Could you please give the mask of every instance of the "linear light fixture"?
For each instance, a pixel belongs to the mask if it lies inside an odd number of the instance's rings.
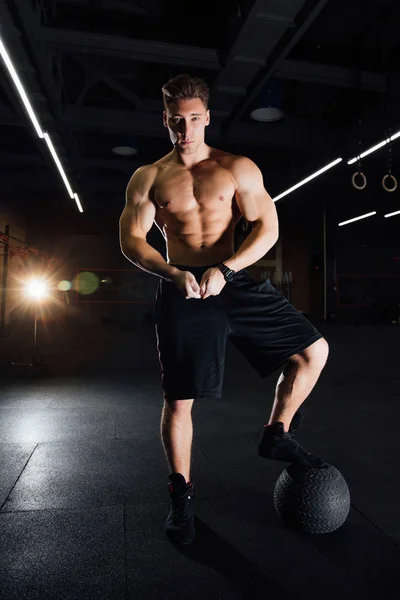
[[[389,213],[383,216],[386,218],[392,217],[393,216],[398,215],[400,214],[400,210],[392,213]]]
[[[71,199],[75,199],[78,206],[79,211],[83,212],[82,206],[76,193],[73,192],[64,170],[48,133],[47,132],[43,132],[36,115],[29,100],[26,92],[16,71],[9,54],[5,47],[0,35],[0,54],[16,87],[22,101],[35,129],[38,137],[45,140],[56,165],[64,182]]]
[[[273,201],[276,202],[283,197],[287,195],[296,189],[300,187],[319,175],[331,168],[343,160],[342,158],[338,158],[321,169],[313,174],[309,176],[295,185],[274,198],[273,197]]]
[[[49,135],[46,131],[44,134],[44,138],[49,148],[51,154],[63,180],[71,199],[74,199],[74,192],[73,192],[60,161],[54,147]]]
[[[337,225],[342,226],[343,226],[350,223],[366,218],[377,214],[376,211],[374,211],[357,217],[340,223]]]
[[[400,137],[400,131],[398,131],[389,138],[379,143],[357,156],[349,160],[347,164],[349,165],[354,163],[358,160],[368,155],[382,147],[391,141],[392,141]]]
[[[74,198],[78,207],[78,208],[81,213],[83,212],[83,208],[82,207],[77,193],[74,193]]]
[[[20,97],[32,122],[37,134],[39,138],[43,139],[44,135],[38,120],[29,100],[24,88],[14,67],[10,57],[0,36],[0,53],[5,64],[19,93]]]

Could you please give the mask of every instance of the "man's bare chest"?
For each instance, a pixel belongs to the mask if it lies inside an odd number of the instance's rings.
[[[216,169],[199,169],[191,171],[185,170],[170,170],[159,175],[156,180],[153,187],[153,199],[159,211],[171,213],[189,211],[195,209],[220,209],[224,206],[232,206],[232,202],[235,192],[235,185],[231,174],[226,169],[218,168]]]

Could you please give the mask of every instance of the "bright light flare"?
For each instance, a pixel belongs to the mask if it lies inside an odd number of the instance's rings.
[[[72,286],[72,284],[70,281],[66,280],[63,280],[58,283],[57,288],[58,290],[63,291],[65,292],[70,290]]]
[[[35,279],[28,282],[25,287],[26,292],[29,297],[36,300],[40,300],[45,298],[48,294],[48,286],[46,282],[42,280]]]

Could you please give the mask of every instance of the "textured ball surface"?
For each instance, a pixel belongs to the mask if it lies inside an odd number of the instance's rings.
[[[331,532],[339,528],[346,520],[350,510],[350,493],[345,479],[334,466],[330,465],[320,469],[292,464],[282,472],[277,481],[274,490],[274,505],[277,512],[286,524],[305,532],[316,534],[322,534]]]

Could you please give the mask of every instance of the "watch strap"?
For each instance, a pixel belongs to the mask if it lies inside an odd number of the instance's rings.
[[[223,263],[219,263],[217,266],[224,276],[225,280],[228,282],[232,280],[236,273],[236,272],[232,270]]]

